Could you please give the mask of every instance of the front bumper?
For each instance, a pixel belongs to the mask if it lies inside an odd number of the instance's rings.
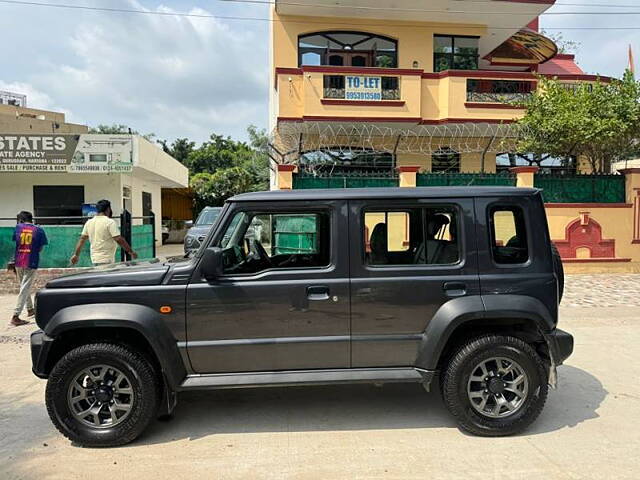
[[[47,359],[53,343],[53,339],[47,336],[41,329],[32,333],[30,338],[32,362],[32,371],[37,377],[45,379],[48,378]]]

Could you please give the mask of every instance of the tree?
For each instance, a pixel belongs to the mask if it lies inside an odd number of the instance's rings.
[[[519,146],[520,151],[561,158],[567,161],[573,157],[583,157],[587,159],[593,172],[610,172],[612,162],[628,158],[637,152],[640,133],[640,84],[636,82],[631,73],[627,71],[622,80],[612,80],[610,84],[601,81],[591,84],[583,83],[573,88],[569,88],[553,79],[539,78],[540,88],[523,105],[527,110],[520,123],[523,127],[523,136]]]
[[[178,138],[169,146],[166,140],[159,140],[158,142],[162,147],[164,152],[170,155],[177,160],[183,164],[186,164],[189,156],[195,149],[195,142],[190,141],[186,138]]]
[[[566,40],[561,32],[548,32],[543,29],[540,33],[544,35],[555,43],[558,48],[558,53],[563,54],[575,54],[581,48],[581,43],[573,40]]]
[[[126,125],[122,124],[116,124],[108,125],[104,124],[100,124],[96,127],[90,127],[88,131],[91,134],[122,134],[141,135],[137,130],[132,129]],[[151,142],[153,142],[156,137],[156,133],[148,133],[141,136]]]
[[[251,125],[247,129],[249,136],[249,143],[236,141],[228,137],[212,134],[209,141],[203,143],[199,148],[194,148],[193,142],[183,142],[179,139],[175,141],[169,149],[175,151],[178,143],[184,151],[190,150],[183,163],[189,168],[191,176],[190,185],[196,196],[196,211],[208,205],[222,205],[227,198],[240,193],[268,189],[269,181],[268,140],[265,130]]]

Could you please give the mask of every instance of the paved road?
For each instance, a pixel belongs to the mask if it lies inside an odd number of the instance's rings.
[[[559,371],[560,389],[551,392],[543,414],[528,432],[514,438],[488,439],[476,438],[461,433],[449,418],[436,393],[427,394],[415,385],[345,386],[194,393],[182,395],[173,421],[154,423],[149,431],[132,445],[115,449],[84,449],[72,445],[53,429],[43,405],[44,383],[31,375],[28,344],[0,343],[0,479],[88,478],[96,474],[106,478],[348,478],[461,478],[494,479],[544,478],[575,479],[594,478],[637,479],[640,471],[640,385],[638,381],[640,330],[639,311],[633,298],[630,306],[619,300],[617,306],[562,307],[561,326],[576,336],[576,352]],[[585,295],[594,295],[590,282],[571,277],[569,291],[585,288]],[[601,301],[608,301],[625,283],[596,278],[601,286],[614,284]],[[26,337],[27,327],[22,334],[13,333],[13,342]],[[9,298],[0,299],[3,306]]]

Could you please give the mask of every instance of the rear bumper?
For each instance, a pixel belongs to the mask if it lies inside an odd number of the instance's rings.
[[[45,379],[48,378],[47,363],[47,358],[54,340],[47,336],[41,329],[32,333],[30,339],[32,363],[32,371],[37,377]]]
[[[556,329],[549,334],[545,335],[546,342],[549,348],[552,360],[555,365],[560,365],[573,353],[574,345],[574,339],[572,335],[560,329]]]

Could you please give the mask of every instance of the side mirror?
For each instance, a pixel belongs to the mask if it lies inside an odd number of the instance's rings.
[[[211,281],[223,275],[223,264],[222,249],[217,247],[209,247],[204,252],[201,261],[201,271],[205,279]]]
[[[188,220],[184,222],[185,228],[189,228],[193,227],[194,222],[192,220]]]

